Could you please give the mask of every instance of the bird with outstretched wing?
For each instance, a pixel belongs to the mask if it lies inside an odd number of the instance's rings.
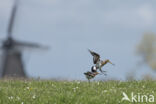
[[[109,60],[108,59],[103,61],[104,60],[100,60],[100,55],[99,54],[88,49],[88,50],[91,54],[93,57],[93,62],[95,65],[96,69],[97,69],[101,70],[99,71],[103,73],[107,71],[102,71],[102,67],[108,63],[113,64],[111,65],[116,65],[114,64]]]

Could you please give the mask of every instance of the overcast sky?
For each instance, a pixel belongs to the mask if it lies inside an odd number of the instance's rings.
[[[24,55],[24,59],[26,67],[26,71],[28,75],[32,77],[51,78],[61,78],[72,79],[85,80],[83,73],[89,70],[93,64],[92,61],[92,57],[86,49],[90,49],[100,54],[102,59],[110,59],[117,66],[112,66],[109,64],[103,67],[103,70],[107,70],[108,77],[101,76],[95,77],[98,79],[108,79],[106,78],[125,79],[127,73],[134,71],[138,74],[138,78],[147,73],[152,73],[149,67],[145,65],[142,67],[137,68],[136,66],[139,59],[135,52],[136,46],[141,39],[144,33],[149,31],[156,33],[156,5],[156,0],[131,0],[127,1],[123,0],[21,0],[18,9],[16,17],[14,29],[12,34],[16,39],[30,42],[34,42],[49,46],[52,48],[47,51],[28,51],[27,49]],[[0,0],[0,39],[5,39],[8,21],[13,4],[13,0]]]

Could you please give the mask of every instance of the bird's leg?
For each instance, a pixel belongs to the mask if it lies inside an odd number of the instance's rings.
[[[102,69],[100,67],[99,69],[101,73],[107,72],[106,71],[102,71]]]
[[[99,69],[102,74],[102,69],[100,67]]]
[[[100,72],[105,75],[107,75],[106,72],[107,71],[103,71],[101,70],[103,69],[99,68]]]
[[[103,71],[102,74],[104,74],[106,77],[107,75],[106,71]]]
[[[90,79],[88,79],[89,85],[90,83]]]
[[[106,76],[107,76],[107,73],[102,73]],[[106,71],[105,70],[105,72],[106,72]]]

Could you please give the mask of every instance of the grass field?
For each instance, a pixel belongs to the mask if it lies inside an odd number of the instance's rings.
[[[156,98],[156,81],[132,81],[124,82],[116,81],[96,82],[92,82],[89,84],[88,82],[74,81],[54,81],[28,80],[0,80],[0,104],[133,104],[128,101],[121,101],[122,97],[123,97],[122,93],[125,92],[129,97],[133,91],[136,94],[151,94],[155,96]],[[154,103],[133,103],[136,104],[156,104],[156,102]]]

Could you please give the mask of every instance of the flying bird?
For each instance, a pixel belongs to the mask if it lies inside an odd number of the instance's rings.
[[[113,64],[111,65],[116,65],[114,64],[109,60],[108,59],[103,61],[104,60],[100,60],[100,55],[97,53],[90,50],[88,50],[91,54],[93,57],[93,62],[95,65],[96,69],[97,69],[101,70],[99,71],[103,73],[105,71],[102,71],[102,67],[108,63]]]

